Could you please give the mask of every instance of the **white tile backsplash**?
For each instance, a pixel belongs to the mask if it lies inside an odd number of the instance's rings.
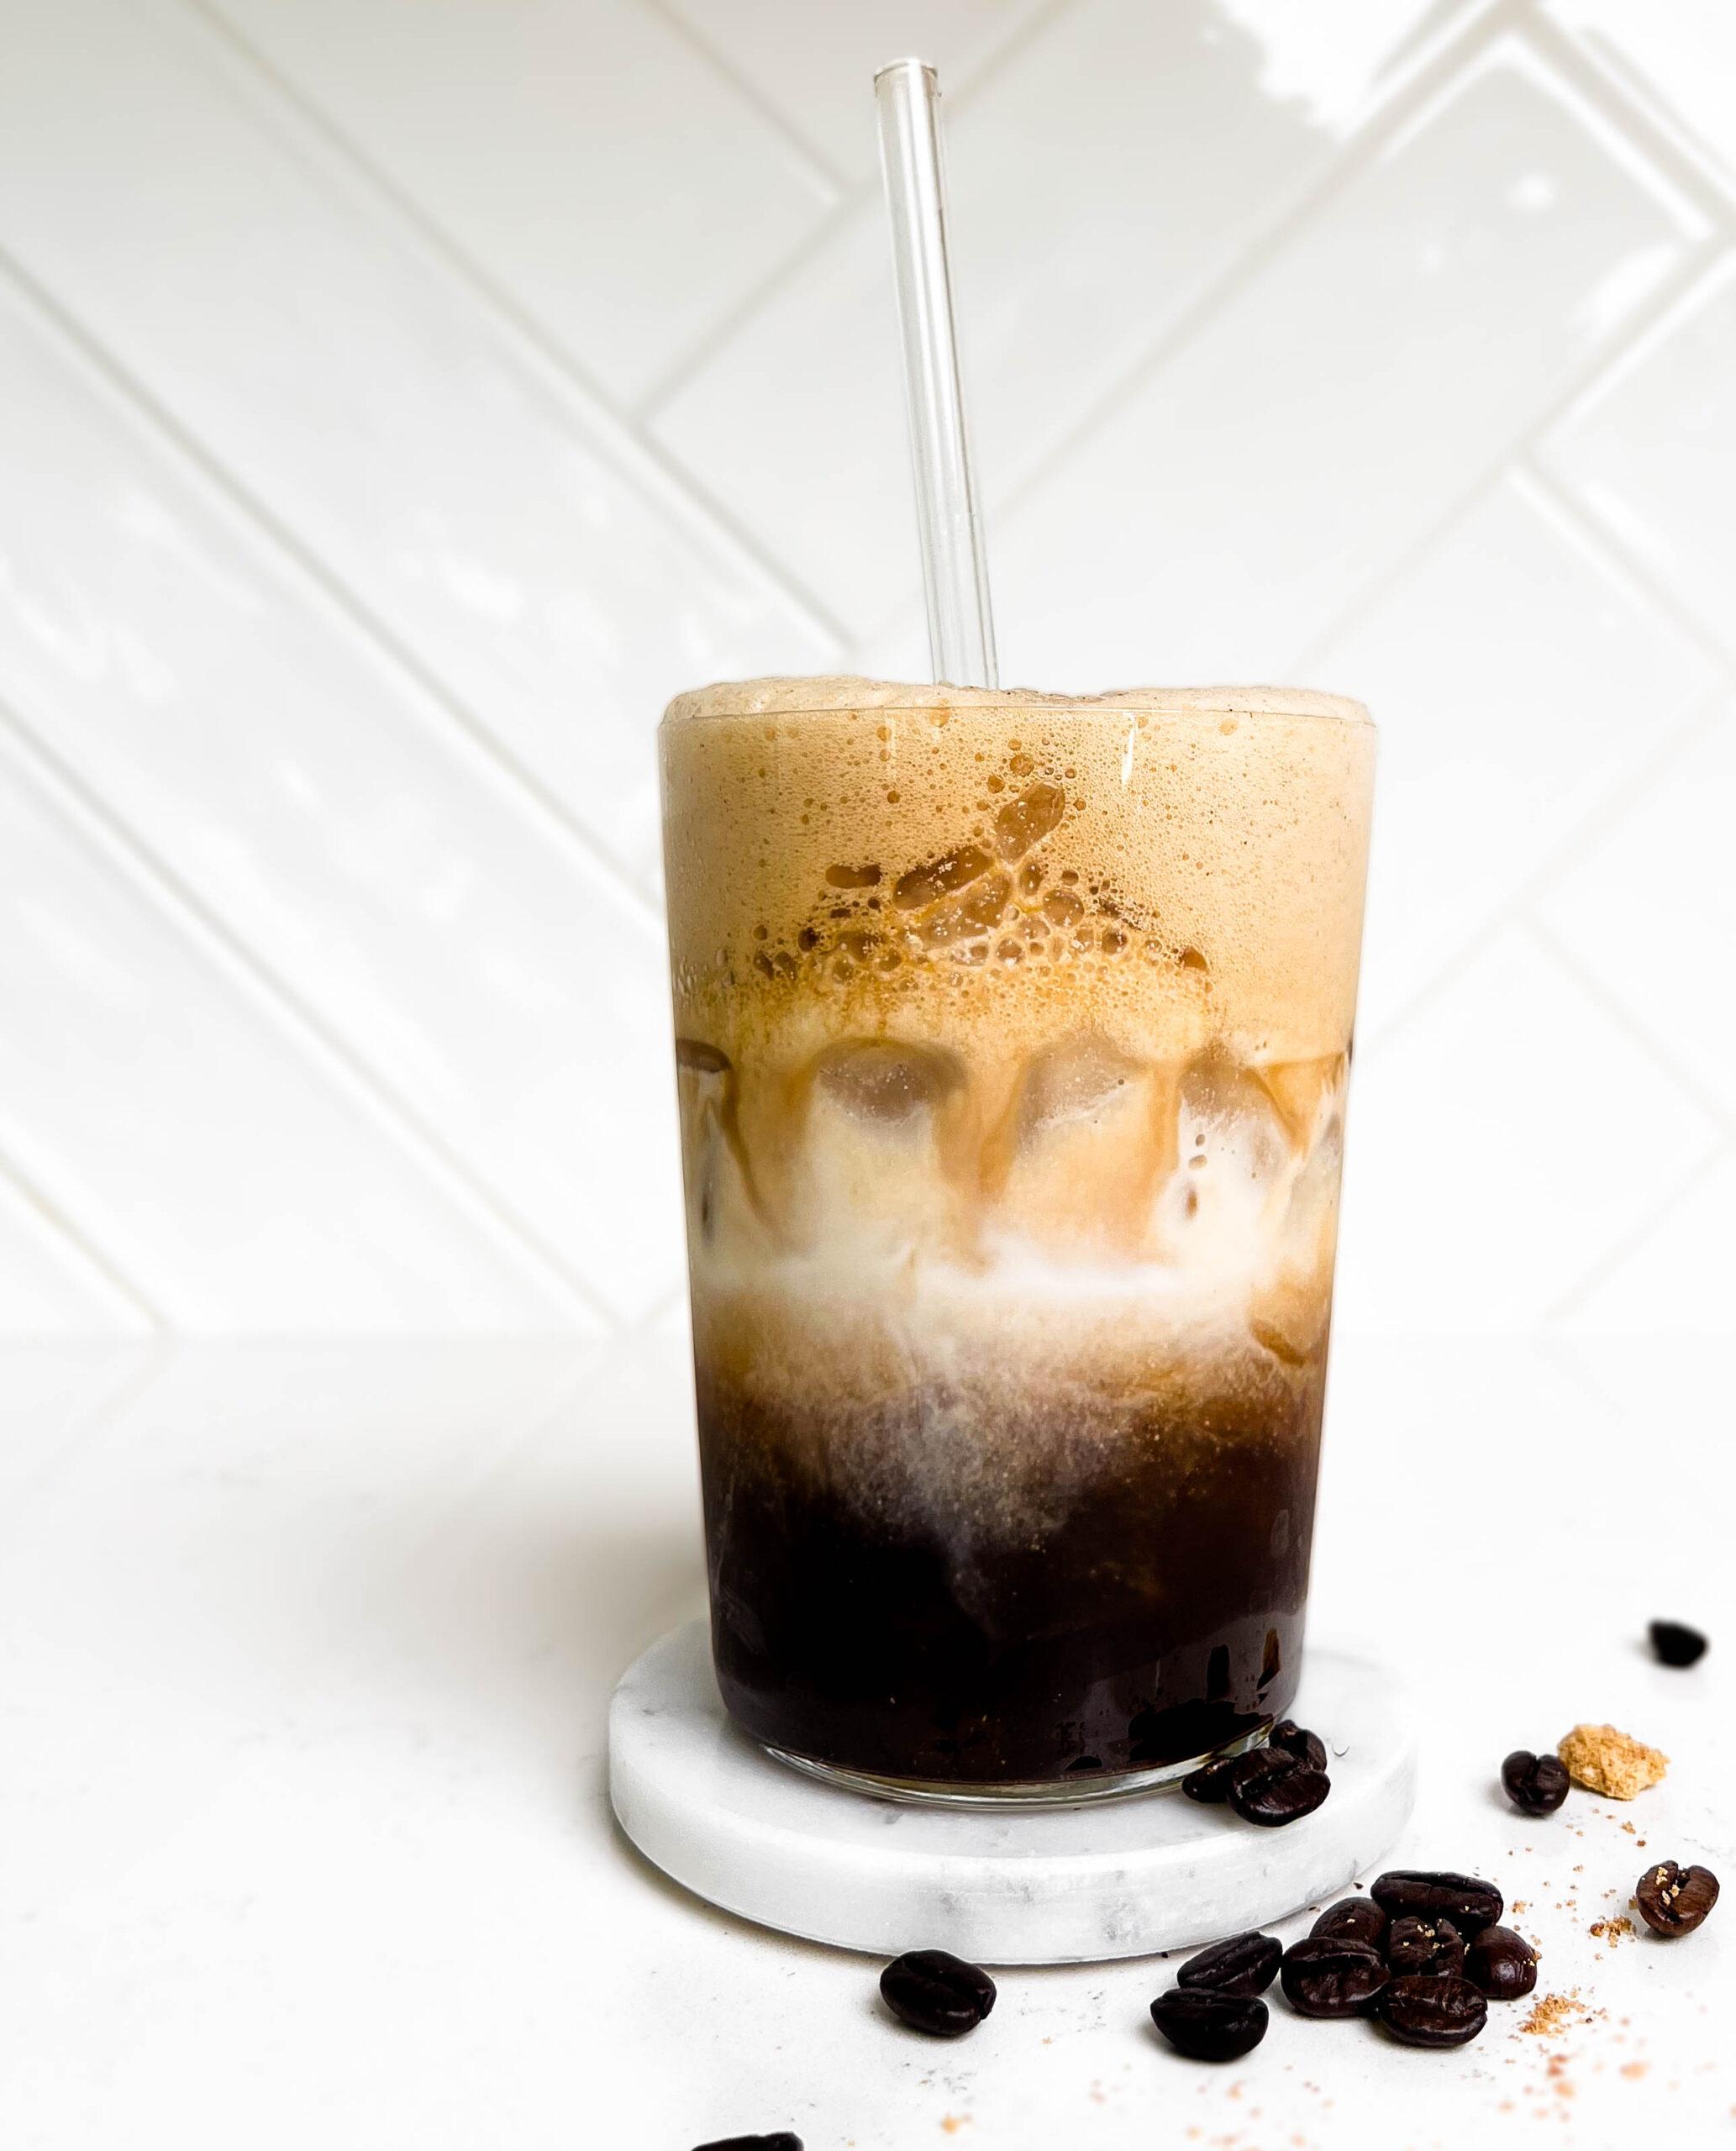
[[[749,286],[765,276],[827,212],[836,190],[657,9],[628,0],[210,0],[210,4],[440,229],[616,396],[636,397]]]
[[[1594,59],[1658,109],[1663,122],[1686,147],[1702,149],[1724,183],[1736,189],[1736,13],[1723,0],[1671,0],[1662,7],[1654,0],[1543,0],[1543,12],[1572,34]]]
[[[1345,1327],[1400,1333],[1525,1333],[1545,1322],[1570,1281],[1607,1262],[1719,1144],[1718,1125],[1522,928],[1507,928],[1393,1036],[1358,1054],[1349,1126],[1337,1313]]]
[[[656,847],[650,733],[664,700],[698,676],[823,665],[831,647],[781,585],[759,570],[608,416],[562,385],[367,193],[358,195],[319,144],[228,61],[225,47],[166,0],[15,0],[29,24],[14,30],[0,79],[0,246],[308,554],[576,823],[641,878],[653,875]]]
[[[923,660],[869,75],[913,48],[942,68],[965,346],[1006,675],[1056,685],[1293,671],[1370,699],[1384,737],[1339,1324],[1694,1334],[1736,1326],[1718,1270],[1736,1120],[1736,1039],[1713,981],[1736,935],[1725,824],[1733,790],[1736,266],[1718,256],[1736,218],[1727,11],[1619,0],[0,0],[0,1334],[519,1330],[682,1320],[650,734],[665,698],[702,677]]]
[[[1648,290],[1681,264],[1702,229],[1693,213],[1608,153],[1601,133],[1523,47],[1505,42],[1379,150],[1268,263],[1001,518],[995,562],[1002,603],[1003,667],[1011,677],[1107,686],[1154,675],[1220,679],[1281,675],[1526,434],[1586,363],[1643,310]]]
[[[1443,972],[1545,873],[1592,816],[1620,796],[1692,721],[1718,676],[1712,664],[1624,580],[1618,565],[1577,532],[1523,476],[1509,476],[1449,525],[1376,606],[1320,650],[1313,669],[1325,684],[1351,684],[1380,715],[1379,792],[1364,951],[1361,1036],[1376,1039],[1434,986]]]
[[[1597,386],[1566,416],[1543,447],[1544,464],[1657,579],[1736,655],[1736,610],[1730,601],[1736,578],[1736,523],[1730,509],[1736,450],[1731,437],[1731,381],[1736,376],[1736,255],[1728,255],[1659,325],[1628,364]]]
[[[1657,1039],[1669,1061],[1700,1088],[1736,1136],[1736,878],[1731,871],[1732,812],[1736,807],[1736,712],[1727,708],[1656,772],[1638,772],[1632,805],[1541,898],[1538,911],[1549,930],[1642,1033]]]
[[[6,732],[0,731],[1,1002],[15,1017],[0,1028],[0,1146],[54,1207],[76,1223],[171,1327],[192,1333],[535,1328],[583,1317],[476,1222],[327,1067],[314,1062],[201,942],[188,937],[137,880],[43,795]]]
[[[1260,43],[1223,10],[1199,0],[1155,8],[1146,0],[1076,0],[1022,43],[979,96],[963,92],[947,135],[965,366],[992,542],[1004,499],[1238,258],[1254,231],[1331,158],[1341,129],[1294,98],[1265,93]],[[869,634],[916,584],[913,530],[884,210],[872,196],[828,245],[798,266],[655,414],[655,433],[859,634]],[[1102,524],[1091,558],[1118,545],[1123,489],[1141,490],[1137,445],[1129,470],[1098,499]],[[994,550],[1007,628],[1002,649],[1018,650],[1016,613],[1046,601],[1007,576],[1011,539]],[[1408,3],[1389,11],[1392,43],[1425,12]]]
[[[640,1313],[662,1292],[676,1201],[666,994],[659,929],[569,843],[526,820],[492,767],[199,481],[0,292],[0,461],[21,481],[0,492],[0,698],[327,1029],[342,1039],[561,1262],[582,1276],[597,1217],[609,1217],[610,1260],[592,1283],[616,1312]]]

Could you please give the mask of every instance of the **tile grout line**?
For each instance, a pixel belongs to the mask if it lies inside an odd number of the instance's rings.
[[[985,503],[997,522],[1012,516],[1106,419],[1139,393],[1144,383],[1281,255],[1291,239],[1339,192],[1350,187],[1420,109],[1443,93],[1465,65],[1504,37],[1520,35],[1518,10],[1523,0],[1473,0],[1463,18],[1378,98],[1354,135],[1313,176],[1300,182],[1236,249],[1224,271],[1195,297],[1002,494]],[[910,610],[908,592],[865,633],[855,635],[851,647],[877,643],[895,634]],[[1444,526],[1463,506],[1462,497],[1441,520]]]
[[[661,24],[668,33],[680,40],[761,119],[784,146],[806,166],[809,174],[838,197],[849,191],[850,181],[802,136],[757,81],[667,0],[637,0],[640,10]]]
[[[7,1149],[0,1147],[0,1176],[25,1209],[56,1239],[66,1242],[85,1269],[94,1275],[110,1298],[145,1324],[147,1334],[164,1335],[171,1328],[166,1315],[61,1202],[47,1194]],[[136,1332],[102,1331],[92,1334],[139,1341]]]
[[[1493,0],[1495,3],[1473,13],[1378,102],[1356,131],[1312,178],[1301,183],[1235,253],[1228,266],[1065,429],[992,507],[1001,518],[1019,508],[1102,423],[1139,393],[1147,381],[1205,324],[1254,283],[1299,231],[1374,164],[1390,141],[1478,55],[1516,30],[1510,20],[1519,0]]]
[[[775,591],[813,633],[836,645],[845,639],[846,629],[761,541],[592,379],[574,355],[382,170],[309,97],[206,0],[166,0],[193,29],[204,35],[231,66],[245,69],[253,85],[270,103],[275,117],[316,145],[316,155],[339,169],[351,187],[361,191],[400,240],[408,236],[447,281],[481,312],[525,378],[533,382],[564,429],[634,483],[634,474],[623,469],[623,446],[650,467],[668,497],[702,527],[707,538]],[[575,398],[582,402],[592,424],[614,429],[620,441],[597,439],[574,416]],[[663,502],[657,502],[659,516],[673,521]]]
[[[1722,721],[1726,691],[1716,683],[1656,750],[1651,763],[1624,787],[1616,788],[1588,812],[1547,860],[1520,885],[1473,935],[1378,1028],[1366,1033],[1368,1050],[1378,1053],[1475,965],[1506,932],[1527,927],[1533,907],[1619,824],[1637,802]]]
[[[737,335],[775,297],[780,289],[824,253],[855,220],[871,197],[865,185],[841,197],[781,261],[723,308],[702,335],[662,370],[622,417],[649,452],[659,452],[660,446],[654,428],[669,407],[703,370],[718,350]],[[891,271],[888,264],[887,353],[889,366],[897,364],[896,330],[891,310]],[[839,636],[847,634],[841,623],[828,621]],[[819,601],[807,601],[817,608]]]
[[[1565,1321],[1641,1247],[1667,1219],[1707,1172],[1732,1155],[1733,1144],[1728,1140],[1718,1144],[1686,1170],[1646,1214],[1610,1249],[1597,1258],[1575,1282],[1538,1317],[1540,1330],[1547,1333]]]
[[[279,563],[286,563],[347,634],[412,690],[402,704],[425,731],[461,741],[466,751],[487,764],[492,779],[527,819],[605,884],[624,911],[655,938],[662,933],[662,911],[559,798],[345,581],[194,434],[4,248],[0,246],[0,273],[21,302],[76,359],[147,437],[172,455]]]
[[[1736,1136],[1736,1109],[1709,1091],[1692,1072],[1681,1066],[1669,1049],[1609,991],[1606,985],[1533,909],[1515,922],[1519,931],[1530,936],[1559,965],[1659,1073],[1668,1078],[1710,1122],[1725,1144]]]
[[[1620,571],[1656,617],[1692,648],[1731,686],[1736,686],[1736,655],[1719,643],[1698,617],[1686,607],[1653,572],[1648,564],[1541,460],[1542,440],[1532,443],[1515,458],[1512,476],[1517,485],[1534,493],[1570,529],[1587,551],[1599,555]]]
[[[1556,390],[1423,533],[1386,562],[1292,661],[1299,677],[1325,660],[1333,645],[1353,633],[1412,576],[1428,554],[1518,470],[1534,476],[1539,451],[1553,430],[1653,333],[1657,323],[1691,297],[1697,286],[1717,271],[1723,256],[1714,239],[1707,239],[1685,255],[1680,266],[1662,280],[1642,314],[1623,332],[1572,371]],[[1602,550],[1619,560],[1637,582],[1630,557],[1605,534]],[[1695,635],[1696,646],[1705,647],[1704,635]]]
[[[1604,40],[1575,36],[1531,0],[1518,0],[1523,12],[1523,34],[1545,60],[1618,133],[1728,237],[1736,221],[1736,202],[1711,153],[1686,121],[1644,77],[1629,73],[1599,55]]]
[[[524,1271],[568,1307],[612,1331],[619,1323],[586,1281],[499,1197],[408,1100],[286,980],[233,930],[86,781],[66,765],[18,708],[0,702],[0,729],[61,823],[134,889],[145,892],[178,938],[269,1017],[277,1032],[364,1107],[377,1127],[402,1149],[471,1225],[515,1258]]]
[[[642,439],[654,443],[655,423],[703,369],[716,351],[734,339],[786,286],[822,255],[879,195],[881,181],[874,177],[849,182],[819,225],[722,312],[688,347],[671,361],[632,406],[632,422]],[[946,92],[948,111],[968,109],[976,97],[1022,50],[1075,8],[1080,0],[1046,0],[955,91]],[[888,373],[896,373],[899,364],[890,258],[887,258],[885,317]],[[860,638],[839,624],[837,634],[848,647]]]

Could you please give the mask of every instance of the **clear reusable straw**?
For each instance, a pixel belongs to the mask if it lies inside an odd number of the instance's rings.
[[[905,58],[879,71],[875,78],[881,150],[890,225],[902,345],[909,432],[933,671],[937,682],[994,687],[997,672],[982,529],[972,481],[952,307],[935,71],[918,60]]]

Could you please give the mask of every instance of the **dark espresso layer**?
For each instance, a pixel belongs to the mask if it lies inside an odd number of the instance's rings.
[[[1076,1384],[1051,1415],[1025,1401],[1014,1454],[996,1405],[954,1388],[805,1411],[708,1367],[700,1355],[698,1400],[716,1662],[725,1701],[736,1721],[755,1738],[817,1761],[888,1778],[992,1786],[1114,1775],[1186,1760],[1231,1742],[1286,1708],[1298,1678],[1320,1417],[1321,1368],[1237,1369],[1234,1388],[1099,1397]],[[934,1500],[937,1480],[976,1498]],[[992,1460],[988,1481],[971,1470],[975,1455]]]

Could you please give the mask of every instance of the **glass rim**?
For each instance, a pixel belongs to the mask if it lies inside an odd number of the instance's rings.
[[[1023,688],[989,689],[810,676],[777,676],[745,681],[718,682],[676,695],[664,712],[661,725],[674,729],[692,723],[862,715],[928,716],[940,710],[1055,718],[1078,715],[1245,718],[1251,721],[1314,722],[1374,729],[1374,720],[1365,705],[1355,698],[1311,689],[1266,686],[1216,686],[1123,688],[1094,693],[1068,694]]]

